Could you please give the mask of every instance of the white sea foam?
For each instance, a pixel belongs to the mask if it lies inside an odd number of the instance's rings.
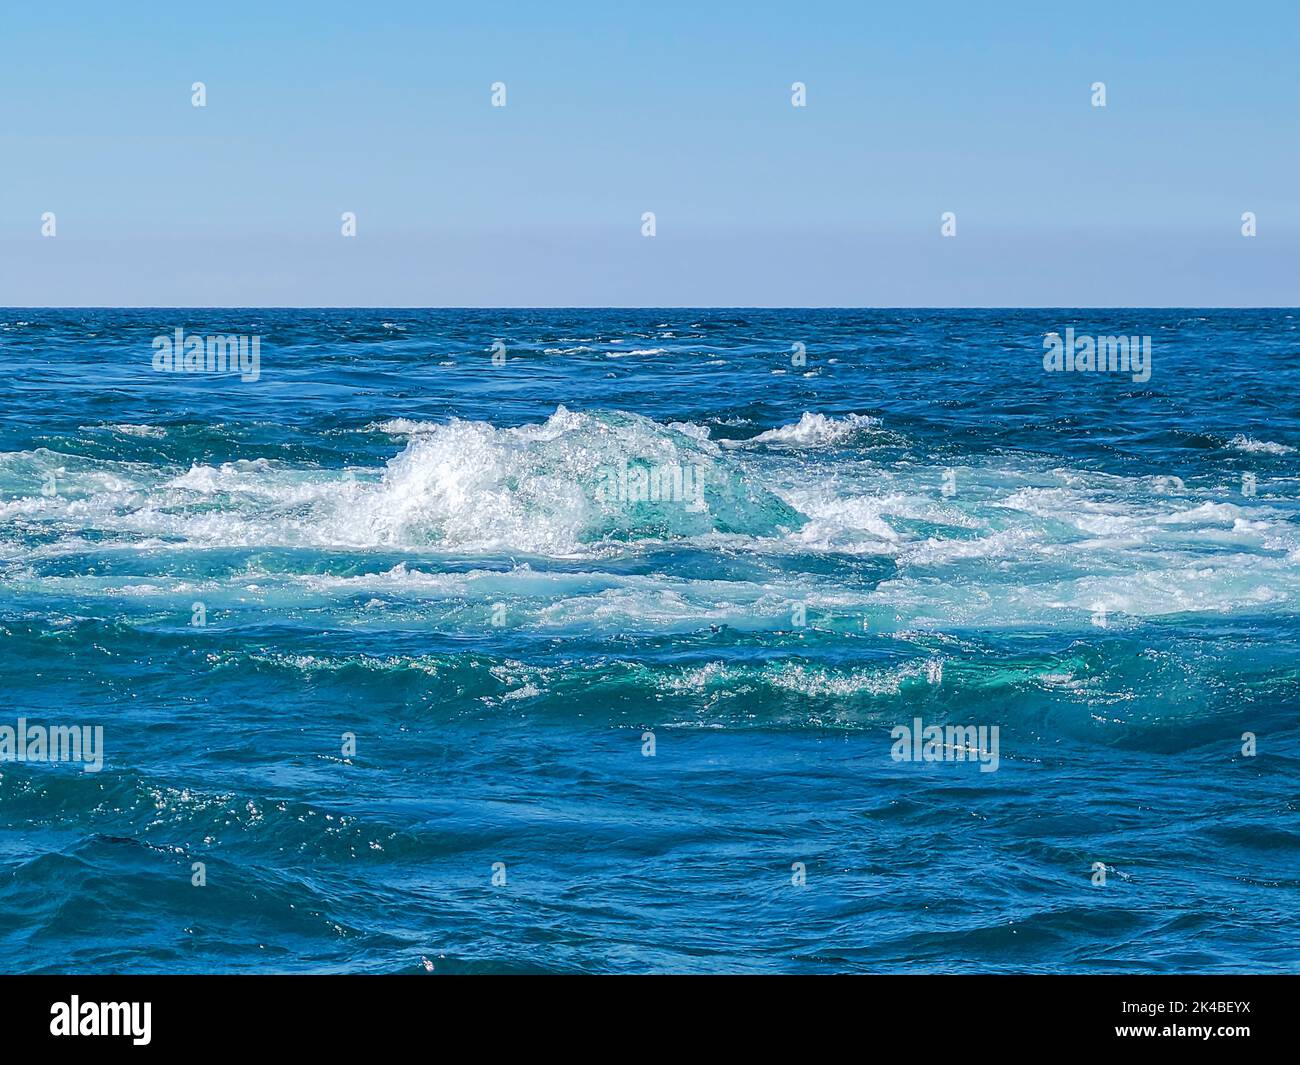
[[[157,439],[163,438],[168,434],[165,428],[147,424],[140,424],[123,423],[119,424],[111,424],[103,427],[109,430],[124,435],[142,438]]]
[[[409,435],[417,433],[435,431],[440,427],[438,423],[401,418],[393,418],[366,426],[366,431],[384,433],[392,435]]]
[[[94,459],[46,450],[0,453],[0,558],[8,560],[0,581],[19,584],[36,580],[26,566],[62,556],[138,552],[147,555],[237,548],[404,554],[412,560],[355,576],[251,570],[226,575],[203,598],[226,593],[282,611],[298,602],[356,612],[400,610],[402,619],[436,618],[445,628],[483,631],[486,603],[507,602],[520,626],[559,631],[782,627],[799,601],[826,624],[855,626],[887,620],[925,632],[965,626],[1078,626],[1103,601],[1114,625],[1173,614],[1294,609],[1300,600],[1300,538],[1292,508],[1188,483],[1175,493],[1156,491],[1149,475],[1128,477],[1007,458],[957,470],[955,496],[943,495],[943,465],[879,463],[863,452],[824,463],[798,451],[845,432],[878,432],[874,420],[803,418],[753,447],[722,447],[695,422],[661,424],[635,414],[574,412],[561,407],[546,421],[511,428],[464,420],[378,422],[371,430],[405,437],[387,464],[351,470],[324,469],[264,458],[179,467]],[[622,462],[693,465],[705,470],[706,508],[612,505],[590,491],[591,471]],[[635,558],[670,549],[724,557],[744,571],[724,579],[602,572],[600,565],[553,572],[519,564],[525,557],[577,559]],[[44,580],[80,580],[77,595],[175,601],[195,589],[151,570],[137,579],[47,576]],[[469,572],[442,572],[438,558],[493,558]],[[784,572],[791,556],[818,557]],[[42,491],[53,472],[57,493]]]
[[[1276,455],[1283,455],[1295,453],[1297,449],[1291,446],[1269,441],[1261,441],[1242,434],[1237,434],[1228,442],[1228,446],[1235,450],[1250,453],[1264,453]]]
[[[877,430],[880,424],[879,419],[857,414],[850,414],[841,418],[829,417],[824,414],[805,412],[798,422],[760,433],[748,441],[738,441],[736,445],[761,443],[803,447],[815,447],[844,442],[861,433]]]

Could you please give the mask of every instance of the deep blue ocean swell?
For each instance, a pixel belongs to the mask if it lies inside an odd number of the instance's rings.
[[[1296,312],[1285,310],[782,311],[12,310],[0,310],[0,363],[7,385],[0,436],[0,727],[55,725],[103,727],[103,765],[0,760],[0,971],[362,971],[366,972],[1293,971],[1300,864],[1300,376]],[[154,371],[152,339],[175,331],[261,337],[257,377]],[[1072,328],[1078,336],[1149,336],[1152,374],[1044,371],[1044,336]],[[922,724],[998,727],[997,759],[897,760],[891,729]],[[682,498],[644,499],[623,487],[641,471],[686,473]]]

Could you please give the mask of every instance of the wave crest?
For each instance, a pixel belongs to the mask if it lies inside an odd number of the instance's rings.
[[[846,442],[865,433],[876,433],[880,431],[880,420],[872,417],[851,413],[841,418],[829,417],[820,413],[805,412],[798,422],[760,433],[745,443],[760,443],[798,447],[817,447]]]

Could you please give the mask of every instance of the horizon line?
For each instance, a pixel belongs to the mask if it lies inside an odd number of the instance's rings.
[[[0,305],[0,311],[103,310],[267,310],[306,311],[348,310],[355,311],[738,311],[978,311],[1069,310],[1166,310],[1209,311],[1248,310],[1300,310],[1300,304],[1232,304],[1210,305],[1170,304],[1075,304],[865,305],[748,305],[658,304],[636,305],[595,304],[515,305],[505,304],[485,305],[282,304],[50,304],[46,305]]]

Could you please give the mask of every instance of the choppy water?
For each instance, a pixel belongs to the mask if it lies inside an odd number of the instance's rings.
[[[0,310],[0,692],[0,722],[103,726],[103,767],[0,761],[0,970],[8,971],[1230,971],[1295,971],[1300,868],[1300,376],[1294,311],[44,311]],[[175,330],[262,336],[259,379],[153,372],[151,339]],[[1043,335],[1071,326],[1079,333],[1150,335],[1152,376],[1043,372]],[[914,721],[1000,727],[999,763],[893,761],[890,728]],[[687,476],[682,497],[654,502],[621,497],[638,470]]]

